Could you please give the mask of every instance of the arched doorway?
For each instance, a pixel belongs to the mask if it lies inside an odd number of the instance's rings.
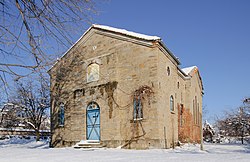
[[[87,121],[86,125],[87,124],[86,128],[87,128],[86,132],[87,136],[87,140],[100,140],[100,109],[99,105],[95,102],[91,102],[88,106],[87,108],[86,119],[87,117]]]

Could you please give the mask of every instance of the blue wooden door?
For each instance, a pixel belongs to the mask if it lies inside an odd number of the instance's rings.
[[[94,102],[92,102],[92,104],[91,102],[87,108],[87,140],[100,140],[100,109],[98,105]]]

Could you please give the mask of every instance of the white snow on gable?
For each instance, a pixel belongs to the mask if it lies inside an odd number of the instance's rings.
[[[92,24],[94,25],[91,25],[95,28],[101,29],[114,32],[123,34],[125,35],[134,37],[146,40],[161,40],[161,38],[157,36],[151,36],[142,34],[129,31],[128,31],[124,29],[120,29],[116,28],[103,25]]]
[[[189,67],[181,69],[186,75],[190,75],[189,74],[192,70],[197,68],[198,70],[197,66],[193,66]]]

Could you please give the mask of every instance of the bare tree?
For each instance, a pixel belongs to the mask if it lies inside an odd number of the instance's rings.
[[[0,127],[3,128],[14,128],[19,126],[20,122],[20,118],[19,114],[20,116],[19,109],[20,111],[19,107],[16,107],[18,106],[11,103],[6,103],[3,105],[1,105],[0,110]]]
[[[49,115],[48,111],[50,106],[50,98],[48,81],[41,77],[40,81],[39,79],[39,84],[35,84],[30,81],[30,82],[23,83],[19,82],[17,84],[16,93],[14,97],[12,102],[16,105],[21,108],[21,111],[25,114],[24,117],[24,123],[26,124],[35,131],[36,135],[37,142],[40,138],[40,128],[42,123],[47,119]]]
[[[87,23],[91,23],[91,18],[96,12],[95,6],[97,0],[0,0],[0,77],[1,89],[7,91],[9,77],[11,76],[16,80],[33,74],[41,70],[46,70],[49,65],[57,58],[56,52],[59,56],[64,51],[71,46],[75,39],[72,35],[78,36],[83,33],[78,31],[86,30],[81,27]],[[4,76],[8,74],[8,77]]]
[[[228,112],[225,113],[224,118],[220,119],[217,120],[216,125],[222,135],[229,137],[233,137],[240,138],[242,145],[244,142],[244,137],[250,134],[250,120],[249,105],[246,105],[243,101],[244,105],[238,108],[234,111]]]

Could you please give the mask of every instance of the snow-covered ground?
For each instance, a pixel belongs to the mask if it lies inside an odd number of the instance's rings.
[[[33,140],[26,140],[14,138],[6,140],[0,140],[0,162],[70,162],[101,161],[99,162],[121,161],[128,162],[132,161],[137,162],[137,161],[148,162],[146,161],[153,162],[163,161],[184,162],[194,161],[205,162],[233,162],[250,162],[250,145],[230,144],[205,144],[204,147],[205,151],[200,151],[199,145],[187,144],[181,147],[177,147],[176,149],[162,149],[140,150],[111,149],[85,149],[63,148],[48,148],[48,141],[36,142]]]

